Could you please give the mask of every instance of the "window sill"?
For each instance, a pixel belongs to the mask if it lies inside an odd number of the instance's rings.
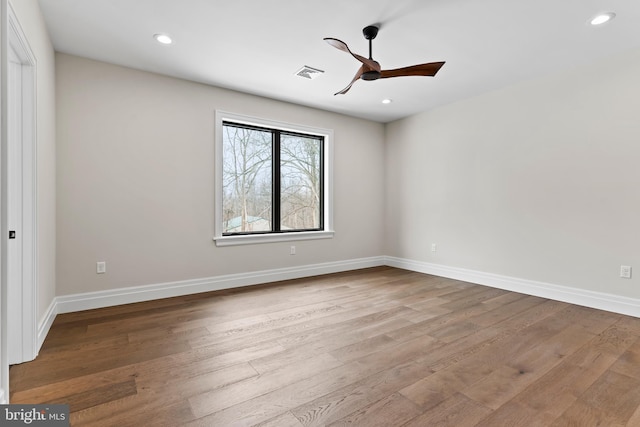
[[[215,242],[216,246],[229,246],[253,244],[268,243],[294,241],[307,240],[326,239],[334,237],[334,231],[315,231],[311,232],[298,232],[292,233],[270,234],[248,235],[226,236],[220,236],[212,238]]]

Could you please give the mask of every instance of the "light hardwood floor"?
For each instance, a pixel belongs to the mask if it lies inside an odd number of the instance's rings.
[[[11,403],[70,403],[72,426],[318,426],[330,425],[381,426],[640,426],[640,319],[403,270],[383,267],[358,271],[62,315],[57,317],[37,360],[10,368]]]

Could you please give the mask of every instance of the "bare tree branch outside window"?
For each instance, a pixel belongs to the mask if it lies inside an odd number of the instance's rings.
[[[223,133],[223,162],[224,166],[223,177],[223,214],[224,232],[244,232],[266,230],[271,229],[271,209],[272,175],[271,164],[272,152],[271,133],[263,131],[230,126],[224,126]]]
[[[320,169],[321,141],[315,138],[309,138],[298,136],[282,135],[281,140],[281,227],[292,229],[311,229],[320,227]]]
[[[309,230],[318,230],[322,228],[322,155],[323,137],[296,134],[270,129],[256,128],[224,122],[223,127],[223,230],[224,234],[278,232]],[[279,182],[279,188],[273,188]]]

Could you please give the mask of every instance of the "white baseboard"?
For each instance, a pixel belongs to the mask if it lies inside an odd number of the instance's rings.
[[[56,299],[54,299],[49,306],[43,317],[39,323],[37,333],[37,348],[36,353],[39,353],[40,349],[41,348],[48,333],[53,323],[58,312],[58,308]]]
[[[301,266],[227,275],[198,279],[179,281],[78,294],[59,296],[54,299],[55,308],[49,308],[54,318],[56,313],[65,313],[112,306],[213,291],[293,279],[360,269],[384,265],[385,257],[372,257],[359,259]]]
[[[535,296],[608,311],[636,317],[640,317],[640,300],[611,294],[591,291],[570,287],[477,271],[392,257],[385,257],[385,265],[437,276],[449,278]]]
[[[38,328],[38,351],[44,341],[57,314],[119,305],[240,287],[360,269],[385,265],[507,290],[637,317],[640,317],[640,300],[603,293],[483,272],[393,257],[381,256],[367,258],[235,274],[205,278],[172,282],[61,296],[54,298]]]

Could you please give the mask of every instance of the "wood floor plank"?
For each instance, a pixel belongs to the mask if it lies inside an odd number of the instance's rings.
[[[402,343],[393,351],[370,355],[335,368],[321,372],[311,377],[242,403],[211,414],[207,408],[200,405],[198,400],[192,407],[194,414],[201,419],[202,424],[195,425],[230,425],[235,422],[248,425],[260,423],[281,413],[284,408],[296,408],[327,394],[328,390],[336,390],[355,383],[361,379],[386,370],[391,366],[406,363],[425,355],[425,351],[431,348],[429,344],[419,339],[406,343]]]
[[[118,419],[126,423],[130,419],[136,419],[141,408],[150,413],[168,406],[177,406],[189,415],[190,419],[195,419],[190,409],[184,409],[184,404],[190,398],[196,395],[222,389],[252,378],[257,377],[257,373],[247,364],[239,364],[186,379],[182,376],[177,377],[165,376],[157,377],[150,373],[143,372],[136,379],[137,391],[135,395],[125,397],[111,403],[118,414]],[[90,425],[99,422],[104,418],[105,410],[109,405],[104,405],[100,407],[93,407],[79,412],[82,422]]]
[[[320,354],[297,363],[291,364],[284,368],[275,370],[220,388],[204,390],[189,396],[189,402],[194,409],[194,413],[200,416],[213,413],[248,401],[252,399],[288,386],[304,380],[315,372],[323,370],[329,370],[343,365],[341,362],[327,354]]]
[[[44,403],[60,403],[69,404],[71,412],[77,412],[92,407],[100,405],[129,396],[135,395],[138,390],[134,379],[120,383],[115,383],[99,387],[95,387],[88,391],[76,393],[56,398]]]
[[[618,341],[620,348],[603,347],[599,345],[605,336],[610,336],[607,329],[587,344],[574,353],[566,356],[561,363],[549,371],[543,376],[524,390],[513,399],[521,405],[530,408],[538,414],[548,414],[554,418],[558,418],[599,378],[609,369],[627,347],[623,341]],[[499,408],[496,412],[501,412],[503,408]]]
[[[602,414],[606,414],[607,418],[622,425],[626,424],[637,408],[640,404],[640,382],[636,379],[611,371],[607,371],[580,397],[579,402],[598,411]],[[567,411],[571,413],[574,406]]]
[[[11,403],[70,403],[72,426],[238,426],[291,427],[330,425],[383,426],[631,426],[640,426],[640,319],[449,279],[388,267],[367,269],[80,312],[57,316],[36,360],[10,367]]]
[[[256,425],[256,427],[300,427],[304,426],[298,421],[298,419],[289,412],[283,414],[272,419]]]
[[[508,360],[505,365],[489,374],[462,393],[484,405],[493,409],[497,409],[510,400],[562,361],[566,354],[573,353],[596,335],[583,330],[580,326],[570,325],[557,334],[543,341],[543,345],[536,346],[518,355],[512,360]]]
[[[394,394],[405,385],[413,382],[415,378],[430,375],[431,372],[427,366],[418,362],[409,361],[376,373],[354,383],[350,384],[293,409],[292,413],[305,425],[328,425],[346,417],[350,414],[361,411],[372,404]]]
[[[612,371],[635,378],[640,380],[640,337],[634,344],[623,353],[620,356],[616,361],[611,368]]]
[[[640,425],[640,407],[638,407],[627,422],[627,426],[636,426]]]
[[[183,342],[157,344],[156,346],[134,348],[126,352],[122,352],[121,348],[114,348],[109,351],[101,350],[92,359],[85,354],[80,356],[81,363],[70,363],[62,358],[58,359],[54,362],[47,363],[27,364],[16,365],[11,368],[14,380],[11,386],[12,390],[19,391],[49,383],[91,374],[116,367],[129,365],[162,357],[168,355],[180,354],[189,351],[190,347]]]
[[[126,402],[127,398],[105,403],[99,411],[94,407],[84,410],[76,412],[72,412],[70,416],[70,424],[74,427],[88,426],[95,427],[137,427],[150,425],[164,427],[171,427],[178,426],[195,419],[189,406],[186,401],[179,401],[174,403],[170,403],[162,401],[156,401],[148,405],[140,404],[136,406],[134,410],[124,410],[119,403]]]
[[[553,320],[568,305],[552,301],[547,302],[524,311],[518,318],[504,324],[495,325],[453,342],[449,345],[431,353],[432,360],[430,361],[433,371],[439,371],[454,365],[461,366],[468,371],[471,366],[476,372],[486,371],[486,367],[493,368],[501,365],[510,357],[533,347],[537,344],[536,340],[552,334],[560,329],[557,325],[553,326]]]
[[[455,394],[427,412],[426,412],[402,425],[402,427],[448,426],[463,427],[470,427],[476,425],[492,411],[488,408],[484,407],[460,394]]]
[[[57,402],[64,403],[64,397],[76,393],[91,393],[95,389],[136,379],[137,371],[135,364],[129,366],[112,369],[99,372],[89,375],[85,375],[58,382],[47,383],[31,388],[27,388],[23,390],[11,390],[11,400],[18,402]],[[12,374],[16,371],[12,367]]]
[[[335,422],[328,425],[331,427],[354,426],[381,427],[385,427],[403,424],[420,415],[422,411],[412,402],[396,392],[355,412]]]
[[[510,401],[499,408],[499,410],[494,411],[488,416],[475,425],[475,427],[494,427],[498,426],[521,427],[547,427],[554,423],[557,417],[552,416],[545,412],[540,412],[535,410],[530,407],[514,401]]]
[[[343,362],[347,362],[385,349],[385,348],[397,346],[398,342],[384,334],[382,335],[377,335],[371,338],[364,339],[352,344],[341,347],[338,349],[330,352],[331,355]],[[430,340],[435,341],[435,338]]]
[[[541,298],[529,296],[525,296],[513,293],[502,296],[491,300],[485,301],[482,304],[490,309],[487,312],[479,314],[468,319],[480,327],[486,327],[494,325],[504,321],[514,316],[518,315],[524,311],[539,305],[546,301]],[[503,304],[496,304],[496,302],[503,302]],[[513,297],[511,298],[504,298],[506,297]]]
[[[294,363],[306,360],[315,355],[323,353],[330,353],[339,349],[356,345],[364,340],[370,339],[378,334],[384,334],[388,331],[392,331],[396,329],[404,326],[410,322],[400,319],[392,318],[377,322],[373,322],[365,327],[361,327],[360,329],[352,328],[348,331],[342,330],[333,333],[328,336],[306,341],[302,345],[291,346],[287,347],[285,351],[252,360],[252,365],[258,372],[263,373],[272,370],[282,368]]]

